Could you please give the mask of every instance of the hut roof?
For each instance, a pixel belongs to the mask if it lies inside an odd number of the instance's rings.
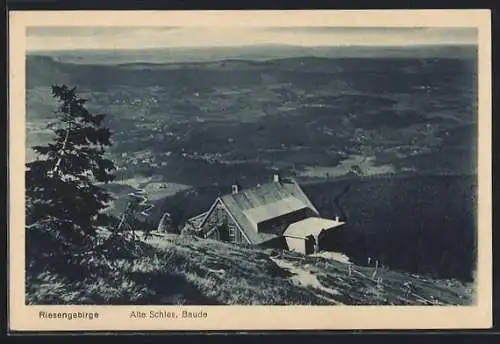
[[[289,197],[266,204],[261,205],[254,208],[247,209],[243,211],[244,214],[257,232],[257,225],[262,222],[299,210],[307,208],[306,204],[293,196],[289,196]]]
[[[199,214],[196,216],[192,217],[187,220],[187,223],[193,226],[198,227],[204,219],[208,212],[204,212],[204,213]]]
[[[258,223],[290,213],[301,209],[308,208],[312,210],[319,215],[317,210],[299,186],[295,181],[282,181],[278,182],[273,182],[250,188],[240,190],[238,193],[221,196],[221,200],[231,215],[249,240],[255,244],[264,242],[279,236],[274,234],[258,232],[257,227]]]

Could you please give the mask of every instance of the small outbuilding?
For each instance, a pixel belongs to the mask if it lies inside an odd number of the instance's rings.
[[[283,234],[288,248],[290,250],[305,254],[309,254],[319,251],[320,241],[322,237],[326,232],[344,225],[344,222],[342,222],[337,218],[333,220],[317,217],[310,217],[300,221],[290,224]]]

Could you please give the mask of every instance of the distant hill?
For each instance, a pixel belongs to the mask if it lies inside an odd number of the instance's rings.
[[[227,47],[197,48],[167,48],[132,50],[86,50],[64,51],[49,51],[32,53],[28,55],[39,55],[52,57],[61,62],[85,64],[101,64],[112,65],[128,63],[180,63],[205,62],[232,59],[255,60],[265,60],[295,57],[357,58],[451,58],[472,59],[477,55],[477,45],[456,45],[451,46],[441,45],[428,45],[405,47],[386,46],[378,47],[359,46],[329,47],[308,47],[288,45],[255,45],[253,46]]]
[[[222,59],[222,55],[215,58],[208,57],[204,60],[201,54],[198,59],[178,59],[162,58],[161,51],[130,52],[131,56],[126,52],[87,52],[59,53],[28,55],[26,60],[27,76],[27,87],[43,86],[47,87],[54,83],[68,83],[93,90],[110,85],[123,85],[140,87],[157,85],[165,87],[173,87],[198,85],[199,87],[226,86],[243,87],[248,84],[259,85],[271,81],[304,83],[309,80],[306,75],[322,82],[331,81],[331,74],[345,71],[358,78],[368,78],[375,73],[385,75],[400,73],[396,77],[412,78],[438,74],[463,73],[464,69],[457,69],[470,59],[475,59],[471,49],[455,47],[443,50],[427,48],[423,50],[395,48],[387,50],[357,49],[349,54],[349,50],[343,53],[325,51],[324,56],[311,50],[307,56],[278,56],[259,59],[241,54],[240,58],[232,56]],[[371,58],[369,63],[363,63],[365,58]],[[387,67],[390,63],[397,65],[393,68]],[[439,61],[450,61],[445,63]]]
[[[26,60],[26,73],[27,89],[38,85],[47,87],[53,84],[65,84],[71,82],[71,70],[64,68],[64,64],[59,63],[53,57],[38,55],[28,56]]]

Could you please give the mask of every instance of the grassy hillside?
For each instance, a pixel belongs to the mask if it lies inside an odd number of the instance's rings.
[[[29,304],[179,304],[200,305],[215,304],[242,305],[345,304],[349,305],[366,304],[409,305],[440,304],[453,305],[472,304],[473,297],[470,287],[456,281],[435,280],[378,268],[376,275],[373,267],[362,267],[354,265],[349,269],[348,264],[334,260],[320,257],[308,257],[286,252],[279,258],[274,251],[232,245],[185,236],[155,237],[146,241],[143,255],[133,258],[115,259],[108,264],[97,258],[83,271],[74,271],[74,277],[57,275],[46,271],[36,274],[28,274],[27,295]],[[407,291],[404,286],[406,281],[412,284],[411,290]]]

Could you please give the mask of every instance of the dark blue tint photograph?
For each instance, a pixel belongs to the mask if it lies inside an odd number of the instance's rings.
[[[481,157],[490,147],[480,146],[480,123],[480,92],[491,92],[480,85],[480,31],[477,25],[430,25],[425,20],[419,25],[396,25],[338,24],[334,19],[299,25],[291,19],[260,25],[208,25],[165,20],[151,25],[112,20],[109,26],[99,19],[94,26],[75,17],[75,23],[26,25],[24,46],[25,134],[24,179],[25,218],[24,306],[44,306],[37,318],[59,317],[49,306],[130,306],[127,318],[159,317],[204,318],[211,306],[397,306],[423,306],[427,309],[457,307],[472,308],[488,300],[479,298],[478,280],[481,252],[478,226],[480,189]],[[141,306],[198,306],[192,314],[144,311]]]
[[[232,304],[291,305],[295,304],[400,305],[460,305],[473,303],[476,244],[477,130],[477,33],[475,29],[448,28],[374,28],[300,27],[231,29],[164,27],[160,28],[30,27],[27,33],[26,84],[27,122],[26,172],[27,302],[31,304]]]

